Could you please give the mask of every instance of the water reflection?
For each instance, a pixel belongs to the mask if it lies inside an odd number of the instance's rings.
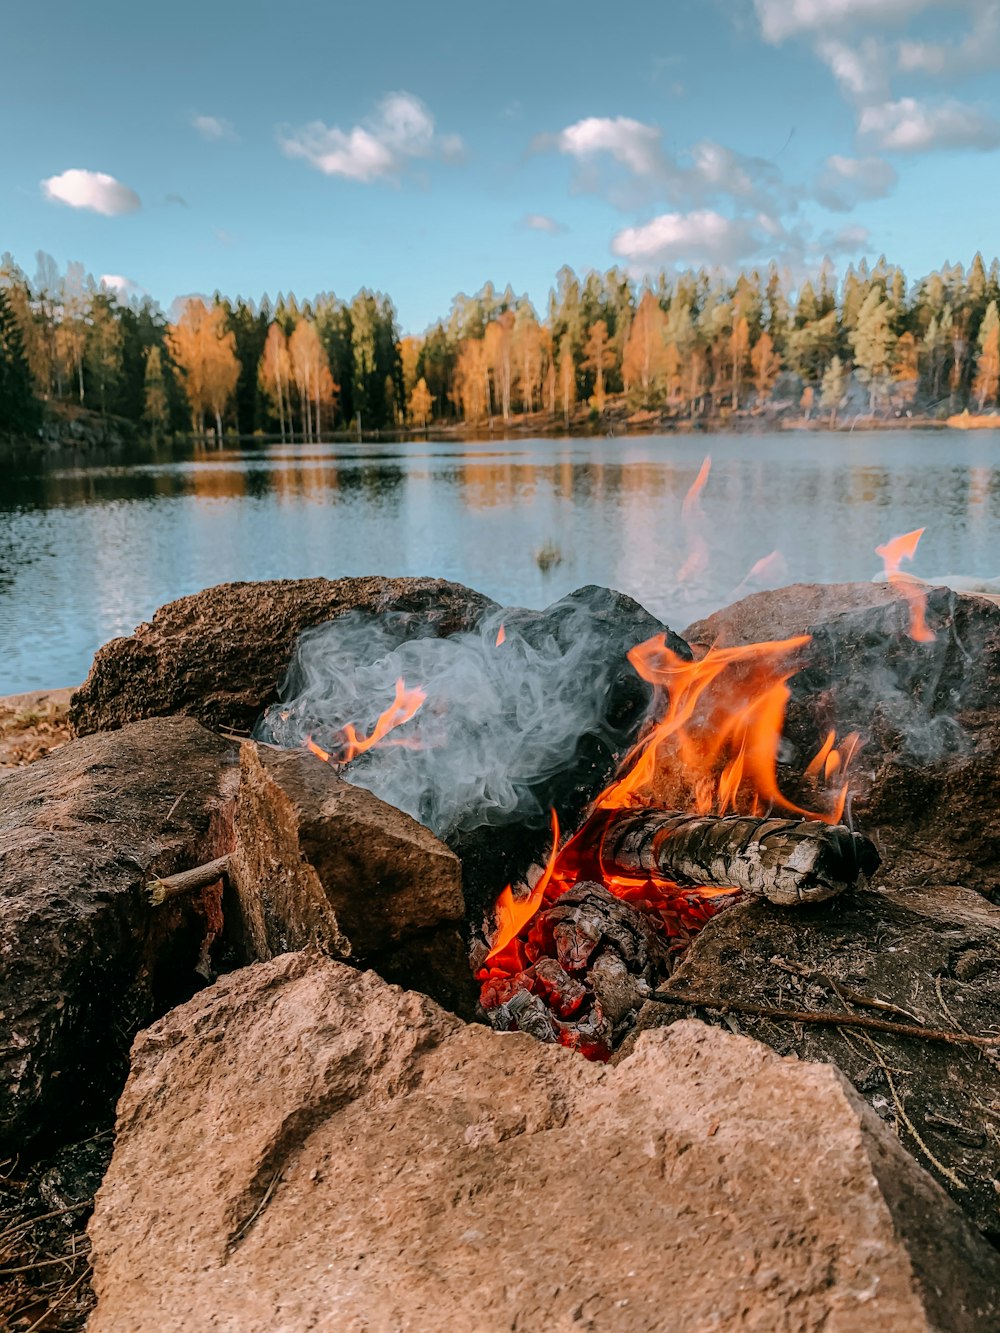
[[[81,680],[99,643],[131,628],[167,600],[223,580],[373,573],[441,576],[469,583],[505,603],[541,605],[586,582],[609,584],[630,593],[679,628],[740,593],[779,582],[870,578],[880,568],[873,547],[900,532],[925,526],[915,572],[996,575],[1000,570],[1000,492],[993,434],[880,434],[456,443],[425,442],[342,447],[284,446],[240,452],[145,448],[132,466],[114,454],[8,465],[0,477],[0,693]],[[696,566],[680,508],[707,451],[713,459],[696,536],[705,558]],[[557,547],[562,561],[544,573],[534,557],[545,543]]]

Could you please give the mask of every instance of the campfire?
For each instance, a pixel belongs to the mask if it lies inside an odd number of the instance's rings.
[[[681,656],[660,633],[627,652],[629,666],[652,690],[643,732],[620,761],[613,779],[591,803],[580,825],[563,840],[556,810],[551,810],[551,845],[545,866],[533,866],[524,884],[504,886],[482,931],[471,947],[482,1007],[495,1029],[528,1031],[539,1039],[574,1047],[590,1058],[607,1060],[703,924],[729,904],[749,895],[787,906],[830,899],[874,872],[879,858],[872,843],[846,826],[851,761],[861,743],[856,731],[840,738],[831,730],[803,767],[802,779],[814,790],[815,808],[806,808],[781,793],[777,768],[790,681],[809,636],[731,648],[712,648],[697,661]],[[425,684],[412,688],[399,676],[392,699],[367,730],[354,720],[339,723],[321,743],[307,733],[304,746],[351,781],[350,764],[379,748],[418,752],[427,744],[446,744],[447,724],[431,742],[412,727],[424,707],[444,719],[453,703]],[[503,621],[484,635],[496,651],[515,651]],[[279,722],[289,724],[297,705],[279,709]]]

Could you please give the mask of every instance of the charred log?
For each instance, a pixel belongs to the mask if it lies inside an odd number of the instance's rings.
[[[872,842],[841,825],[828,825],[818,821],[739,816],[713,817],[644,809],[618,815],[606,830],[601,847],[602,867],[609,875],[656,876],[691,884],[737,887],[750,895],[781,905],[823,901],[857,885],[861,876],[870,877],[879,866],[879,856]]]
[[[522,1030],[541,1040],[574,1047],[591,1056],[607,1057],[634,1023],[638,1011],[672,967],[667,948],[641,912],[600,885],[586,882],[576,885],[536,915],[524,945],[528,965],[520,973],[495,977],[484,984],[482,1000],[492,1025],[499,1030]]]

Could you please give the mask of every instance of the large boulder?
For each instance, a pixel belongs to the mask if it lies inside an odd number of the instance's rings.
[[[786,745],[780,776],[784,793],[807,806],[814,795],[800,782],[803,770],[829,729],[860,733],[863,745],[852,763],[852,812],[861,829],[878,840],[883,861],[878,881],[892,887],[952,883],[992,895],[1000,886],[1000,827],[994,815],[1000,803],[1000,716],[995,705],[1000,687],[1000,605],[991,599],[941,588],[927,589],[926,620],[935,638],[919,642],[910,637],[910,605],[896,590],[883,584],[818,586],[804,585],[755,594],[684,631],[692,643],[742,644],[808,633],[813,639],[800,655],[801,668],[792,680],[785,731]]]
[[[447,581],[425,578],[366,577],[331,580],[320,578],[220,585],[164,605],[129,637],[113,640],[98,651],[87,679],[73,697],[70,716],[78,735],[112,729],[146,717],[185,714],[212,728],[249,733],[263,709],[277,698],[277,688],[289,665],[295,640],[300,631],[353,611],[411,613],[425,633],[429,624],[441,636],[472,627],[494,603],[477,592]]]
[[[241,748],[241,778],[234,816],[234,849],[229,875],[240,907],[244,956],[259,961],[318,942],[330,954],[373,969],[386,978],[428,993],[447,1007],[471,1017],[475,1011],[475,990],[462,930],[465,918],[461,862],[426,828],[366,790],[346,783],[307,750],[278,750],[246,741]]]
[[[621,1052],[627,1054],[640,1032],[676,1021],[686,1014],[739,1024],[740,1030],[784,1054],[838,1065],[879,1116],[894,1126],[902,1142],[986,1234],[1000,1237],[1000,1052],[868,1028],[796,1022],[751,1011],[762,1007],[781,1012],[850,1013],[885,1024],[903,1024],[952,1033],[994,1036],[1000,981],[1000,910],[967,888],[932,886],[897,892],[860,891],[831,902],[788,910],[757,901],[724,908],[697,936],[668,986],[676,1003],[647,1002]],[[683,1009],[677,1003],[693,996],[701,1005]],[[731,1015],[723,1019],[718,1010],[731,1004]]]
[[[832,1068],[783,1059],[754,1042],[689,1021],[644,1037],[631,1057],[614,1068],[589,1064],[566,1050],[464,1024],[426,1000],[307,950],[232,974],[140,1035],[119,1113],[115,1149],[90,1228],[97,1306],[88,1327],[93,1333],[337,1328],[345,1330],[522,1329],[695,1330],[714,1328],[976,1331],[997,1326],[1000,1259]]]
[[[0,778],[0,1145],[4,1156],[39,1135],[75,1126],[91,1109],[112,1103],[125,1078],[130,1044],[137,1029],[205,983],[199,972],[220,925],[218,889],[151,910],[144,888],[147,879],[210,861],[228,849],[227,811],[237,786],[236,747],[187,718],[144,721],[117,732],[73,741],[33,764]]]

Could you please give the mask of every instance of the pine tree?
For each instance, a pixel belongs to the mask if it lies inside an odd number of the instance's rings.
[[[169,409],[165,378],[164,378],[161,349],[155,345],[147,351],[144,384],[144,405],[143,418],[154,438],[159,438],[166,428],[169,418]]]
[[[892,311],[889,302],[885,300],[880,286],[873,285],[860,310],[856,328],[851,336],[856,370],[859,380],[869,388],[870,411],[874,414],[878,402],[884,397],[892,366],[892,356],[896,341],[891,326]]]
[[[41,418],[40,408],[34,394],[31,376],[20,326],[12,308],[6,290],[0,287],[0,432],[11,436],[32,431],[37,428]]]

